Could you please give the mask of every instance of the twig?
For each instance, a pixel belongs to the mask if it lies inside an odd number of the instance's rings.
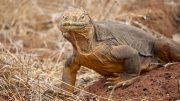
[[[111,91],[109,96],[108,101],[112,101],[112,97],[114,92],[116,88],[114,86]]]

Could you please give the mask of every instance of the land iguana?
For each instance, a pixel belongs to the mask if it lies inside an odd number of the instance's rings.
[[[137,28],[136,27],[119,22],[108,21],[100,22],[96,22],[91,19],[87,12],[81,8],[69,8],[68,10],[64,11],[62,19],[60,23],[59,29],[60,29],[64,37],[72,44],[73,48],[73,52],[72,56],[68,58],[63,69],[62,84],[62,88],[67,91],[71,92],[75,91],[73,87],[75,84],[77,71],[79,70],[82,65],[93,70],[107,78],[107,82],[106,83],[110,88],[122,86],[126,86],[130,85],[135,82],[139,78],[142,71],[148,71],[152,69],[151,63],[160,61],[159,62],[164,64],[170,62],[180,62],[180,45],[172,40],[165,37],[158,38],[154,37],[151,33],[146,32],[141,29]]]

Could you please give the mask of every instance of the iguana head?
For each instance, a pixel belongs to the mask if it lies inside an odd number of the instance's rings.
[[[84,9],[80,8],[69,8],[63,12],[62,19],[60,23],[60,30],[63,32],[87,32],[92,27],[92,23],[90,18],[88,14]]]

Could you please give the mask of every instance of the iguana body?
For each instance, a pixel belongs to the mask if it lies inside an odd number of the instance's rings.
[[[109,78],[107,84],[111,85],[112,84],[120,86],[127,86],[131,84],[136,81],[140,74],[141,70],[147,70],[150,68],[149,65],[152,62],[156,62],[158,59],[165,63],[175,61],[180,61],[180,46],[173,41],[167,38],[157,39],[150,34],[144,31],[135,27],[121,23],[115,22],[92,22],[92,21],[85,10],[77,8],[71,8],[64,12],[63,16],[63,20],[61,22],[60,29],[63,33],[63,36],[69,41],[70,41],[74,49],[73,54],[66,62],[64,67],[62,80],[66,83],[74,86],[76,79],[76,74],[80,67],[84,66],[94,70],[98,73],[104,76],[109,77],[114,76],[114,78]],[[63,89],[73,92],[73,87],[63,83],[62,85]]]
[[[154,37],[149,34],[148,34],[140,29],[137,28],[132,26],[127,25],[123,23],[111,22],[95,22],[94,24],[95,28],[95,32],[98,41],[104,41],[108,40],[115,39],[119,46],[120,45],[127,45],[135,49],[142,54],[147,55],[152,55],[153,44],[155,40]]]

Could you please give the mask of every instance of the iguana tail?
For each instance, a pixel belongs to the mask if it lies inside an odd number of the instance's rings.
[[[179,44],[176,42],[170,39],[163,37],[164,38],[159,38],[155,41],[154,48],[154,55],[159,59],[157,60],[161,60],[159,61],[163,63],[176,62],[180,62],[180,44]]]

